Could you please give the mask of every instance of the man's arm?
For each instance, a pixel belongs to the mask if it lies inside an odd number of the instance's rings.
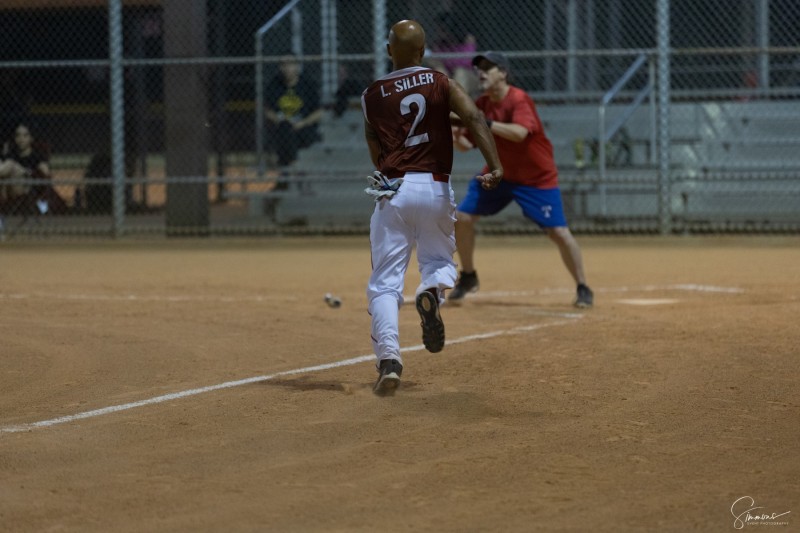
[[[463,120],[462,122],[461,118],[453,111],[450,112],[450,117],[451,125],[455,127],[464,127]]]
[[[525,140],[530,132],[525,126],[515,123],[506,123],[495,121],[491,121],[487,124],[492,134],[493,134],[513,142],[521,142]],[[463,122],[457,114],[451,112],[450,118],[452,126],[464,126]]]
[[[510,122],[494,122],[491,126],[491,131],[496,135],[513,142],[523,142],[529,135],[539,133],[540,124],[538,119],[535,114],[533,104],[529,97],[515,92],[513,102],[513,110]]]
[[[451,127],[453,138],[453,144],[454,148],[460,152],[466,152],[471,150],[475,147],[466,136],[466,130],[462,127]]]
[[[490,131],[493,134],[513,142],[521,142],[525,140],[530,132],[525,126],[515,123],[505,123],[494,120],[486,123]],[[463,126],[463,123],[458,116],[451,112],[451,124],[454,126]]]
[[[379,163],[381,152],[381,146],[377,135],[370,123],[365,120],[364,125],[365,137],[369,150],[371,159],[375,168],[379,170]]]
[[[465,127],[467,127],[475,143],[480,150],[490,170],[490,174],[483,175],[478,177],[484,188],[495,188],[503,178],[503,170],[492,134],[489,130],[484,117],[463,88],[455,81],[450,78],[450,108],[458,115]]]
[[[265,107],[264,111],[266,119],[270,121],[271,123],[276,124],[280,122],[282,120],[275,111],[267,107]]]
[[[304,127],[312,125],[320,122],[323,116],[323,108],[318,108],[307,116],[297,122],[293,124],[294,129],[300,129]]]
[[[524,126],[514,123],[503,123],[495,121],[491,121],[490,130],[493,134],[516,143],[522,142],[527,138],[529,131]]]

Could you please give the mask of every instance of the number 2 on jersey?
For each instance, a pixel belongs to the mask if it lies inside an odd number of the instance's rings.
[[[415,93],[404,97],[400,103],[400,109],[401,115],[406,115],[412,112],[411,105],[413,103],[417,104],[418,110],[404,144],[407,147],[415,146],[429,141],[428,133],[415,134],[415,130],[424,117],[426,112],[426,99],[420,94]]]

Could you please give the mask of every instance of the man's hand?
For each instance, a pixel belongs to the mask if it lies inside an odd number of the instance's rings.
[[[502,169],[497,169],[487,174],[481,175],[476,178],[480,183],[482,187],[487,190],[495,189],[499,185],[503,178],[504,173]]]
[[[461,152],[465,152],[470,150],[474,148],[474,146],[469,140],[466,136],[467,128],[451,126],[451,130],[453,137],[453,144],[455,149]]]

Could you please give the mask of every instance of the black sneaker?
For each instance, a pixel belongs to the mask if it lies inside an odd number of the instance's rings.
[[[583,284],[578,284],[577,289],[577,294],[576,299],[574,303],[575,307],[580,308],[589,308],[593,306],[593,292],[587,285]]]
[[[439,312],[438,298],[430,292],[424,291],[416,297],[416,307],[421,319],[422,335],[423,343],[428,351],[432,353],[440,352],[443,348],[445,343],[445,332],[444,325]]]
[[[475,292],[479,289],[479,282],[477,276],[477,272],[467,273],[461,270],[460,276],[454,289],[450,293],[448,297],[448,301],[455,302],[460,302],[468,293]]]
[[[373,392],[380,395],[393,394],[400,384],[400,378],[402,374],[403,368],[399,361],[395,359],[387,359],[380,361],[379,376],[373,388]]]

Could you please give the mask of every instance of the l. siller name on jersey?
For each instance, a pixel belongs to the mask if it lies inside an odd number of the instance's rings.
[[[432,73],[428,72],[424,72],[405,78],[394,81],[394,86],[399,93],[419,86],[434,83],[434,78]],[[385,87],[381,85],[381,93],[383,98],[392,94],[392,92],[387,92]]]

